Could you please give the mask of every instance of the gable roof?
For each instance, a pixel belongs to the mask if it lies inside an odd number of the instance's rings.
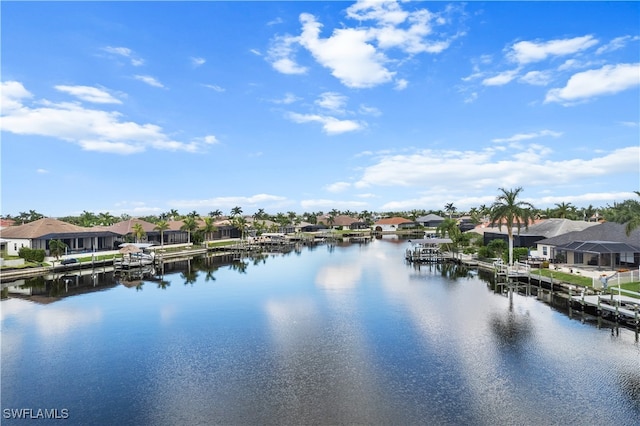
[[[640,245],[640,229],[636,229],[627,237],[625,230],[625,225],[612,222],[603,222],[587,228],[581,231],[575,231],[538,241],[538,244],[553,246],[564,246],[577,241],[584,242],[589,241],[626,243],[636,247]]]

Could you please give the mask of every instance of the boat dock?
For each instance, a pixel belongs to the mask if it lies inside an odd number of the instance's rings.
[[[636,326],[640,326],[640,299],[620,294],[609,294],[587,295],[584,292],[580,295],[572,295],[570,299],[574,305],[579,305],[583,310],[588,309],[595,310],[598,315],[612,317],[617,321],[623,321]],[[625,290],[618,290],[621,292],[630,293],[640,296],[640,294],[633,292],[629,292]]]

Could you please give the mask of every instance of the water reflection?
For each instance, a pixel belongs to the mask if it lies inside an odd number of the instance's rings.
[[[552,296],[534,292],[525,286],[510,286],[484,279],[481,273],[454,265],[412,265],[404,263],[405,240],[380,238],[364,245],[344,243],[252,257],[194,258],[161,265],[141,276],[100,272],[97,280],[91,276],[66,277],[71,281],[39,280],[23,284],[2,303],[2,407],[68,407],[72,424],[371,424],[636,424],[640,414],[640,347],[633,331],[571,318]],[[39,297],[56,303],[30,303]]]

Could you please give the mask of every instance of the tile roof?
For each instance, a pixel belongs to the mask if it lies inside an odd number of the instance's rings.
[[[413,223],[413,221],[412,220],[401,217],[390,217],[392,218],[387,218],[381,219],[375,222],[375,225],[397,225],[407,223]]]

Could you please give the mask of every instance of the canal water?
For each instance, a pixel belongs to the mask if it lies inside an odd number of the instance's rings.
[[[31,297],[10,297],[1,302],[1,386],[2,424],[24,424],[10,417],[56,415],[67,419],[51,421],[66,424],[169,425],[399,424],[406,425],[564,425],[640,425],[640,345],[636,331],[582,318],[531,296],[505,291],[475,272],[445,265],[407,265],[402,254],[410,243],[388,237],[365,244],[323,245],[224,264],[215,259],[198,259],[169,264],[153,277],[115,280],[111,273],[34,284]]]

